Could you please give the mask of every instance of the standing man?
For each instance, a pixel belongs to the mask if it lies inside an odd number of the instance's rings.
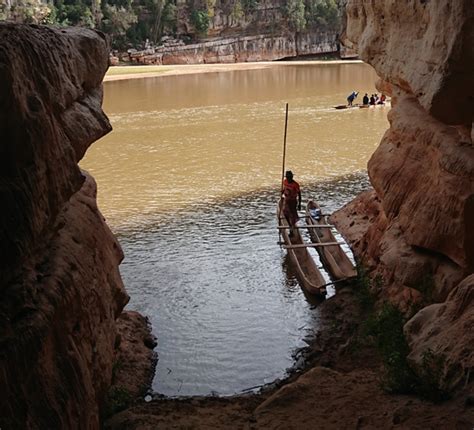
[[[299,218],[298,216],[297,209],[301,211],[301,193],[299,184],[293,180],[293,173],[290,171],[286,171],[285,176],[283,183],[283,196],[284,200],[283,213],[290,227],[290,231],[289,236],[291,237],[293,234],[293,230]]]
[[[354,91],[347,97],[348,105],[348,106],[352,106],[354,101],[357,97],[358,96],[358,92]]]

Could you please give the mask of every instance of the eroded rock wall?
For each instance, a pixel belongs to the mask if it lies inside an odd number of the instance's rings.
[[[102,33],[78,28],[55,30],[44,27],[0,23],[0,341],[0,428],[5,429],[68,429],[99,428],[99,417],[112,374],[116,336],[115,320],[128,300],[117,267],[123,257],[120,246],[106,225],[96,205],[96,186],[94,180],[76,165],[91,143],[112,129],[102,109],[102,80],[108,66],[108,45]]]
[[[292,33],[277,35],[265,34],[241,37],[229,37],[188,45],[169,47],[161,47],[147,51],[133,52],[122,58],[124,60],[142,64],[157,64],[161,65],[176,64],[196,64],[229,63],[263,61],[272,61],[292,57],[304,56],[338,52],[339,46],[336,32],[314,31],[315,32]]]
[[[474,365],[471,336],[466,329],[473,326],[474,312],[472,306],[461,306],[469,295],[466,291],[473,288],[472,281],[462,280],[474,272],[474,147],[472,136],[474,85],[474,4],[467,0],[412,1],[396,2],[388,0],[363,2],[348,0],[345,43],[357,49],[361,58],[373,66],[381,78],[378,88],[392,95],[392,110],[389,115],[390,127],[369,162],[368,169],[374,191],[344,208],[334,219],[344,225],[343,217],[354,217],[366,221],[358,225],[346,225],[348,236],[353,238],[356,252],[365,264],[384,276],[383,295],[407,310],[416,301],[422,298],[445,304],[429,312],[430,317],[418,318],[408,331],[416,360],[422,359],[421,345],[429,345],[428,338],[436,331],[436,345],[448,344],[453,337],[453,321],[459,318],[463,321],[456,329],[457,342],[468,350],[461,362],[445,348],[435,348],[434,352],[448,354],[448,361],[459,365],[461,373],[467,374]],[[450,312],[441,318],[444,309]]]

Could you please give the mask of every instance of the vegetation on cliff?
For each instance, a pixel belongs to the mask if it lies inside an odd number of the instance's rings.
[[[416,394],[422,398],[438,403],[449,398],[451,394],[450,381],[444,371],[445,364],[445,356],[428,348],[423,352],[421,364],[417,365],[409,360],[410,348],[403,326],[416,310],[417,305],[413,305],[411,310],[405,314],[393,303],[377,299],[384,287],[382,279],[378,276],[373,279],[370,279],[365,268],[359,266],[359,273],[355,297],[361,309],[362,320],[361,329],[351,340],[353,350],[368,348],[375,351],[383,366],[383,374],[381,380],[381,384],[384,390],[390,393],[401,394]],[[429,299],[428,293],[423,299]]]
[[[310,31],[316,29],[337,31],[340,23],[341,10],[345,0],[159,0],[53,0],[47,3],[40,0],[5,0],[0,5],[0,20],[7,20],[16,22],[65,26],[80,26],[99,29],[110,35],[114,48],[139,47],[146,43],[157,44],[165,34],[186,41],[198,40],[207,37],[244,34],[275,33]]]

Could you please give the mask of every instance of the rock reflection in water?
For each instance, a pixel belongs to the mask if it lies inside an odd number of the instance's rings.
[[[233,198],[207,206],[194,206],[165,220],[159,217],[140,230],[123,231],[118,234],[126,256],[121,271],[131,297],[130,308],[139,310],[149,317],[158,338],[159,361],[153,387],[155,391],[169,396],[192,395],[229,395],[284,377],[293,364],[294,352],[305,345],[304,338],[317,330],[318,309],[315,300],[306,298],[295,277],[285,251],[279,248],[275,214],[278,189],[267,189]],[[328,212],[342,205],[367,185],[366,176],[359,174],[316,185],[306,184],[303,191],[304,197],[318,198]]]

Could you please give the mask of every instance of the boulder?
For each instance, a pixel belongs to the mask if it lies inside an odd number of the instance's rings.
[[[474,310],[474,275],[470,275],[455,288],[444,303],[438,303],[426,307],[416,314],[405,326],[405,330],[411,349],[410,359],[422,367],[424,358],[428,352],[434,357],[439,357],[441,366],[442,386],[449,391],[457,386],[462,386],[469,382],[471,372],[474,371]]]

